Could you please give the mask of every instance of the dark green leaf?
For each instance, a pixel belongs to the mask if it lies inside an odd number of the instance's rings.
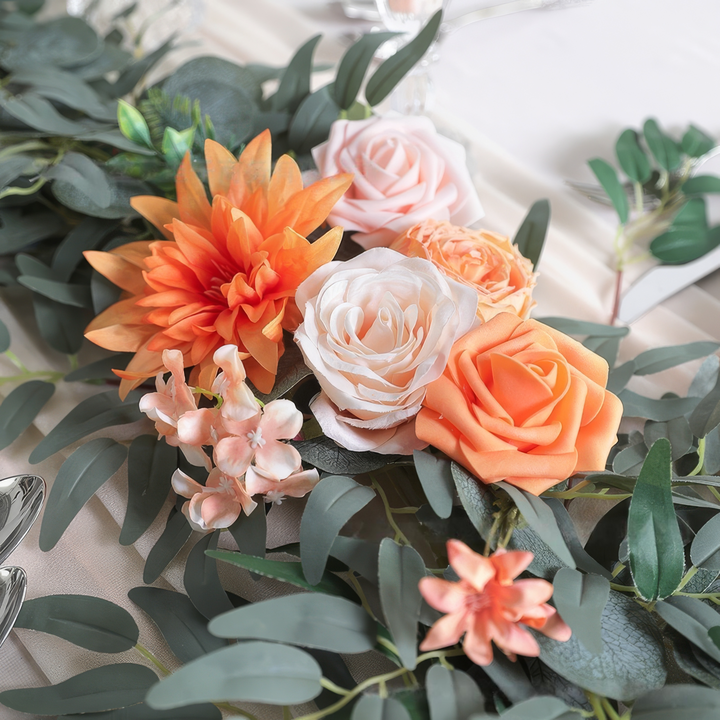
[[[220,582],[216,565],[216,560],[206,554],[206,550],[216,550],[220,532],[216,531],[205,535],[195,544],[188,557],[185,568],[184,579],[184,586],[188,596],[198,611],[209,619],[232,609],[232,605]]]
[[[134,62],[124,69],[120,76],[111,88],[114,97],[122,97],[133,91],[138,84],[151,68],[161,60],[173,47],[175,37],[173,36],[162,45],[151,53],[143,56],[138,60]]]
[[[720,193],[720,177],[705,175],[690,177],[682,186],[682,191],[687,195],[713,193]]]
[[[616,361],[618,355],[621,338],[616,336],[616,337],[607,338],[590,336],[584,340],[582,344],[590,350],[606,360],[609,367],[613,367]]]
[[[119,540],[121,545],[131,545],[148,529],[159,513],[168,495],[171,485],[171,478],[178,465],[178,449],[167,444],[164,439],[151,435],[142,435],[135,438],[131,444],[128,457],[128,505]]]
[[[121,72],[126,68],[132,59],[132,54],[114,44],[106,41],[101,55],[100,55],[91,62],[72,68],[72,72],[79,77],[89,82],[99,80],[103,80],[106,75],[111,72]]]
[[[274,598],[241,607],[214,618],[208,626],[210,632],[222,638],[267,640],[322,649],[340,653],[360,653],[372,650],[376,643],[376,623],[361,607],[344,598],[311,593]]]
[[[369,79],[365,89],[365,96],[369,106],[376,106],[386,98],[405,76],[424,55],[435,39],[442,20],[442,11],[439,10],[430,18],[425,26],[414,39],[381,64]]]
[[[93,303],[94,314],[98,315],[121,298],[122,290],[98,272],[93,270],[91,276],[90,286]]]
[[[55,165],[46,173],[46,177],[74,186],[77,192],[86,197],[91,203],[102,209],[108,208],[113,198],[110,184],[106,175],[101,169],[86,156],[79,153],[70,152],[65,155],[59,164]]]
[[[329,553],[335,539],[344,525],[352,517],[375,497],[375,492],[346,476],[330,476],[321,480],[311,492],[301,520],[300,533],[300,543],[302,564],[304,575],[311,584],[317,584],[322,578]]]
[[[342,110],[348,110],[353,104],[356,99],[366,72],[378,48],[385,42],[399,33],[392,32],[374,32],[365,34],[346,51],[339,64],[333,89],[333,96],[336,103]]]
[[[720,651],[707,632],[718,624],[718,612],[694,597],[674,596],[656,604],[655,609],[662,619],[689,641],[700,648],[716,661],[720,663]]]
[[[304,98],[291,120],[288,132],[288,141],[291,147],[299,154],[308,154],[311,149],[327,139],[332,125],[338,117],[340,110],[333,99],[328,88],[324,87]]]
[[[41,550],[48,551],[54,547],[70,523],[90,498],[120,467],[126,459],[127,451],[122,445],[108,438],[99,438],[86,443],[73,453],[62,465],[53,484],[42,521],[39,544]]]
[[[0,213],[0,254],[11,254],[30,246],[37,242],[51,237],[62,232],[64,228],[64,222],[55,212],[34,210],[30,213],[25,213],[21,210],[13,208],[1,208]]]
[[[693,565],[697,567],[712,570],[720,570],[720,514],[717,514],[706,523],[703,526],[697,533],[694,538],[691,546],[690,555]]]
[[[634,360],[635,366],[634,375],[646,375],[660,372],[664,370],[708,355],[715,352],[720,347],[720,343],[700,341],[681,345],[656,348],[642,352]]]
[[[273,578],[282,582],[286,582],[309,591],[345,597],[352,600],[357,599],[351,588],[337,577],[326,571],[321,581],[314,585],[310,584],[303,575],[301,562],[286,562],[263,559],[256,557],[228,551],[208,551],[209,556],[246,569],[259,575]]]
[[[701,157],[709,152],[714,148],[716,144],[713,138],[712,138],[694,125],[690,125],[683,137],[681,143],[682,150],[689,156],[695,158]]]
[[[694,435],[699,438],[703,438],[712,430],[720,424],[720,376],[719,376],[713,388],[697,405],[690,416],[689,421],[690,427]]]
[[[329,554],[342,562],[374,585],[378,585],[378,559],[379,545],[359,538],[337,536],[334,541]]]
[[[524,519],[535,532],[557,555],[569,568],[576,568],[575,561],[566,544],[553,513],[547,504],[540,498],[505,482],[501,482],[496,485],[509,494]]]
[[[355,705],[352,711],[351,720],[412,720],[408,711],[397,699],[391,698],[382,698],[378,695],[362,695],[359,700]]]
[[[578,719],[578,713],[558,698],[543,696],[537,696],[514,705],[508,710],[502,713],[503,720],[574,720]],[[473,720],[488,720],[497,716],[482,713],[474,716]]]
[[[318,34],[309,40],[298,49],[284,72],[277,91],[270,99],[271,109],[275,111],[285,110],[291,113],[295,112],[303,101],[309,94],[312,69],[312,58],[316,47],[322,36]]]
[[[18,276],[18,282],[22,285],[37,293],[62,304],[76,307],[87,308],[92,308],[92,302],[89,287],[85,285],[75,284],[68,284],[52,280],[25,275]]]
[[[82,252],[95,249],[108,233],[118,226],[116,222],[91,217],[87,217],[82,220],[65,238],[58,246],[53,256],[52,267],[55,278],[61,282],[68,282],[72,274],[83,259]]]
[[[559,570],[553,581],[553,602],[563,620],[571,627],[573,633],[590,653],[597,655],[603,652],[603,642],[601,632],[601,617],[609,596],[610,584],[606,578],[595,575],[585,575],[569,568]]]
[[[50,101],[33,92],[27,92],[19,96],[13,95],[6,90],[0,90],[0,105],[7,113],[31,128],[49,135],[76,136],[86,130],[86,126],[79,122],[72,121],[61,115]]]
[[[704,469],[707,474],[717,475],[720,471],[720,426],[715,426],[705,437],[705,446]]]
[[[610,164],[599,158],[589,160],[588,164],[600,183],[610,200],[618,215],[621,225],[627,222],[629,214],[629,205],[627,196],[615,170]]]
[[[157,711],[142,703],[125,708],[105,713],[94,713],[78,715],[70,715],[62,716],[64,720],[222,720],[222,713],[217,707],[211,704],[193,705],[168,711]]]
[[[56,385],[43,381],[35,380],[26,382],[14,389],[0,404],[0,450],[6,448],[26,430],[54,393]]]
[[[671,172],[678,168],[680,164],[680,153],[676,142],[661,130],[656,120],[651,118],[646,121],[643,127],[643,132],[645,140],[651,152],[660,166],[666,171]]]
[[[652,616],[632,599],[612,590],[601,618],[603,645],[603,653],[597,656],[589,652],[575,635],[566,642],[560,642],[546,637],[538,632],[533,633],[541,648],[540,659],[550,667],[568,680],[599,695],[626,701],[663,686],[666,678],[665,654],[662,637]]]
[[[263,507],[259,507],[247,517],[243,512],[229,529],[235,541],[240,552],[247,555],[252,555],[261,558],[265,557],[267,526],[267,522],[266,515]]]
[[[323,435],[315,439],[288,442],[298,450],[304,462],[308,463],[322,471],[338,475],[355,475],[375,471],[396,460],[400,456],[390,455],[385,455],[369,452],[354,452],[341,447],[331,439]]]
[[[645,446],[650,447],[659,439],[663,437],[669,440],[671,444],[672,454],[672,462],[684,456],[691,450],[693,443],[693,436],[687,420],[683,415],[667,422],[659,422],[647,421],[644,428]]]
[[[59,303],[41,295],[33,293],[33,307],[40,335],[51,348],[64,354],[76,354],[82,346],[84,339],[84,331],[93,316],[92,312]]]
[[[181,593],[159,588],[142,586],[131,589],[128,593],[128,597],[145,612],[149,615],[160,631],[174,654],[183,664],[225,646],[226,642],[209,633],[206,620],[195,608],[189,598]]]
[[[546,237],[550,218],[550,204],[548,200],[539,200],[532,205],[516,234],[513,242],[517,247],[520,253],[531,261],[535,270],[537,268]]]
[[[118,377],[112,371],[113,368],[122,370],[125,369],[133,355],[132,353],[118,353],[106,358],[102,359],[79,368],[67,374],[64,379],[65,382],[71,382],[101,379],[114,379]]]
[[[439,664],[431,666],[426,676],[426,686],[431,720],[467,720],[472,714],[484,711],[484,698],[472,678],[460,670],[449,670]]]
[[[125,400],[121,401],[115,389],[88,398],[80,403],[61,420],[34,449],[29,458],[30,463],[34,464],[44,460],[65,447],[89,434],[108,427],[135,422],[144,417],[138,408],[138,401],[141,395],[139,391],[130,392]]]
[[[720,692],[713,689],[690,684],[670,684],[665,687],[638,699],[633,706],[633,720],[675,720],[682,716],[691,717],[695,720],[715,720],[720,713]]]
[[[524,670],[517,662],[512,662],[503,653],[495,653],[493,661],[482,669],[488,675],[505,696],[514,703],[519,703],[537,694],[536,693]]]
[[[701,650],[676,632],[671,633],[674,659],[682,671],[710,687],[720,691],[720,665]]]
[[[708,633],[712,641],[719,650],[720,648],[720,626],[716,626],[709,629]]]
[[[205,701],[237,701],[279,704],[295,704],[309,701],[321,692],[320,678],[321,674],[318,664],[310,655],[296,648],[264,642],[248,642],[229,646],[204,656],[187,664],[152,688],[146,698],[147,705],[159,709],[167,709]]]
[[[650,163],[644,151],[640,146],[637,133],[631,129],[627,129],[620,135],[615,148],[618,161],[622,169],[625,173],[633,182],[640,183],[645,183],[650,179],[651,173]]]
[[[386,622],[404,666],[412,671],[416,666],[417,644],[417,627],[422,599],[418,586],[419,580],[426,575],[425,565],[419,554],[411,546],[401,546],[389,538],[384,538],[380,545],[379,558],[379,586],[381,603]]]
[[[138,627],[130,614],[118,605],[100,598],[83,595],[50,595],[25,601],[14,626],[51,634],[92,651],[107,653],[117,653],[129,650],[137,644],[139,633]]]
[[[434,456],[429,453],[416,450],[413,454],[416,472],[431,507],[440,518],[448,518],[452,511],[454,488],[450,461],[444,458]]]
[[[10,334],[8,329],[5,323],[0,320],[0,353],[5,353],[9,349],[11,341]]]
[[[628,543],[631,572],[638,592],[644,600],[653,601],[667,597],[675,591],[682,578],[684,567],[683,544],[672,500],[672,471],[670,442],[662,437],[650,449],[637,481],[631,502],[628,519]]]
[[[622,390],[618,396],[623,404],[623,415],[631,417],[638,417],[660,422],[671,420],[692,411],[697,407],[699,402],[697,398],[677,398],[651,399],[640,395],[628,390]]]
[[[31,155],[23,154],[15,154],[0,160],[0,188],[4,188],[12,183],[16,179],[22,175],[33,175],[37,173],[35,159]]]
[[[105,175],[110,188],[111,196],[108,205],[102,206],[96,202],[74,183],[59,178],[53,183],[52,190],[56,198],[65,206],[82,214],[100,218],[113,219],[123,219],[137,215],[130,205],[130,199],[137,195],[152,195],[151,189],[143,182],[128,177]]]
[[[625,337],[629,332],[629,328],[625,327],[619,327],[561,317],[539,317],[538,321],[566,334],[573,335],[584,335],[602,337]]]
[[[118,663],[97,668],[84,672],[56,685],[23,689],[10,690],[0,693],[0,702],[10,708],[28,713],[44,715],[96,712],[115,709],[141,702],[144,698],[147,691],[158,679],[154,672],[145,666],[128,663]]]
[[[158,579],[167,566],[185,544],[192,533],[192,529],[183,513],[172,507],[169,514],[166,527],[148,555],[146,561],[143,574],[143,582],[149,584]]]
[[[623,364],[611,370],[608,377],[607,388],[609,391],[616,395],[624,389],[634,373],[635,366],[633,361],[628,361]]]
[[[622,449],[614,458],[612,464],[612,469],[614,473],[625,475],[633,475],[637,476],[648,452],[648,448],[643,441]]]

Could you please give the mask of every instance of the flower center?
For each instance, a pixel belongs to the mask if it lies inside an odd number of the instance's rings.
[[[478,593],[467,596],[465,600],[465,606],[468,611],[472,613],[478,613],[488,608],[492,603],[488,593],[482,592],[483,593]]]
[[[258,426],[255,430],[247,433],[246,435],[249,441],[250,445],[252,449],[256,449],[258,446],[263,447],[267,441],[262,437],[262,429]]]

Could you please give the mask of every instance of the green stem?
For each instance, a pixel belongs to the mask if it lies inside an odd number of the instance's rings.
[[[12,363],[22,371],[27,372],[28,369],[16,354],[9,350],[4,353]]]
[[[395,521],[386,495],[379,483],[375,478],[372,478],[371,484],[378,494],[382,501],[387,519],[395,534],[395,541],[410,546],[410,542]]]
[[[590,480],[583,480],[569,490],[556,492],[550,491],[543,493],[543,497],[550,497],[563,500],[566,499],[572,499],[577,491],[592,484]]]
[[[636,588],[633,586],[628,586],[611,583],[610,585],[611,589],[621,592],[627,592],[636,593]]]
[[[76,354],[71,354],[73,355],[68,355],[69,363],[70,363],[71,371],[72,371],[76,370],[79,366],[79,364],[78,359]]]
[[[212,703],[220,709],[224,709],[232,712],[236,714],[240,714],[245,717],[249,720],[259,720],[256,716],[252,714],[247,711],[237,707],[229,703],[224,702]]]
[[[20,143],[4,148],[0,153],[0,160],[4,160],[12,155],[21,154],[27,151],[38,150],[46,150],[51,151],[54,149],[43,142],[35,141],[28,141],[30,142]]]
[[[283,709],[283,720],[292,720],[292,715],[290,709],[290,707],[284,704]]]
[[[321,686],[326,689],[336,694],[343,696],[347,695],[350,691],[342,688],[331,681],[325,677],[321,677],[320,682]]]
[[[597,719],[598,720],[607,720],[607,716],[603,708],[601,700],[596,694],[586,690],[585,693]]]
[[[720,493],[715,487],[709,486],[708,488],[709,490],[714,496],[719,502],[720,500]]]
[[[644,209],[643,202],[643,190],[641,182],[634,182],[634,192],[635,198],[636,212],[640,215],[642,214]]]
[[[35,183],[25,188],[13,186],[7,187],[0,192],[0,199],[10,196],[28,196],[34,194],[46,184],[47,180],[45,177],[40,177]]]
[[[698,440],[698,446],[697,450],[698,454],[698,462],[696,466],[688,475],[688,477],[694,476],[699,474],[702,470],[704,463],[705,449],[705,445],[706,441],[704,437]]]
[[[416,514],[420,508],[416,507],[404,507],[402,508],[390,508],[390,512],[394,514]]]
[[[443,659],[449,657],[461,656],[465,654],[463,650],[459,648],[451,650],[440,650],[429,652],[419,655],[416,659],[416,664],[418,665],[430,659]]]
[[[191,389],[193,394],[202,394],[214,398],[217,404],[217,408],[220,408],[222,406],[223,400],[222,396],[211,391],[203,388],[195,387]]]
[[[488,557],[492,548],[492,543],[495,538],[498,529],[502,521],[502,514],[503,513],[499,512],[495,514],[493,522],[487,537],[483,552],[484,557]]]
[[[139,643],[135,645],[134,649],[140,653],[144,657],[155,665],[161,673],[165,676],[171,675],[171,671],[152,653]]]
[[[350,571],[348,574],[348,578],[353,586],[361,601],[361,605],[373,620],[378,621],[371,609],[364,592],[359,582],[355,576],[354,572]]]
[[[673,594],[675,594],[682,590],[692,578],[697,573],[699,568],[694,566],[690,568],[682,579],[679,585],[676,590]]]
[[[602,698],[601,703],[603,708],[606,712],[609,719],[612,720],[620,720],[619,714],[616,711],[610,702],[607,698]]]
[[[720,593],[688,593],[676,591],[673,595],[677,595],[699,599],[708,599],[716,601],[720,598]]]
[[[51,371],[35,371],[33,372],[26,372],[20,375],[3,377],[0,377],[0,384],[11,382],[20,382],[34,378],[45,378],[50,382],[55,383],[64,377],[64,373]]]

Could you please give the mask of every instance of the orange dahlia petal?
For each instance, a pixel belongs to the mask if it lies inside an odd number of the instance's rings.
[[[113,304],[93,319],[86,329],[86,333],[94,331],[115,325],[141,325],[147,310],[138,305],[139,297],[134,297],[125,299]]]
[[[143,292],[145,287],[142,270],[134,264],[121,257],[107,252],[95,251],[85,251],[83,255],[91,266],[114,284],[123,289],[134,294],[139,294]]]
[[[189,151],[182,161],[176,177],[176,186],[180,218],[185,223],[201,227],[210,228],[211,222],[211,207],[203,185],[192,167]]]
[[[246,201],[257,189],[266,190],[270,181],[271,161],[271,136],[270,131],[266,129],[249,143],[240,156],[232,174],[230,188],[227,194],[228,198],[232,204],[238,207],[243,207]]]
[[[222,145],[210,139],[206,139],[204,148],[210,191],[212,196],[221,195],[227,195],[230,187],[233,171],[237,161],[234,155]]]
[[[152,196],[137,196],[130,199],[130,203],[133,208],[164,235],[169,241],[173,239],[172,233],[165,226],[171,223],[173,219],[179,217],[179,207],[177,203],[168,199]]]
[[[277,162],[268,186],[268,213],[270,218],[281,211],[291,197],[303,190],[302,174],[296,162],[289,155],[282,155]]]

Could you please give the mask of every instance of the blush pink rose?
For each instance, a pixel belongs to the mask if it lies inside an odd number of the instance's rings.
[[[354,182],[327,217],[332,225],[341,225],[347,230],[356,230],[353,239],[366,249],[389,245],[397,235],[426,219],[446,220],[465,227],[483,217],[483,210],[466,166],[465,150],[460,144],[438,134],[429,118],[400,116],[387,118],[374,117],[359,121],[338,120],[333,124],[328,140],[311,151],[321,176],[326,177],[343,172],[354,173]]]
[[[325,434],[347,449],[392,454],[409,454],[426,446],[415,434],[415,417],[420,409],[427,385],[442,375],[453,344],[479,322],[476,317],[477,293],[471,288],[447,278],[429,260],[409,258],[386,248],[374,248],[347,262],[331,262],[316,270],[297,290],[296,303],[304,319],[295,333],[295,340],[323,390],[311,405],[312,411]]]

